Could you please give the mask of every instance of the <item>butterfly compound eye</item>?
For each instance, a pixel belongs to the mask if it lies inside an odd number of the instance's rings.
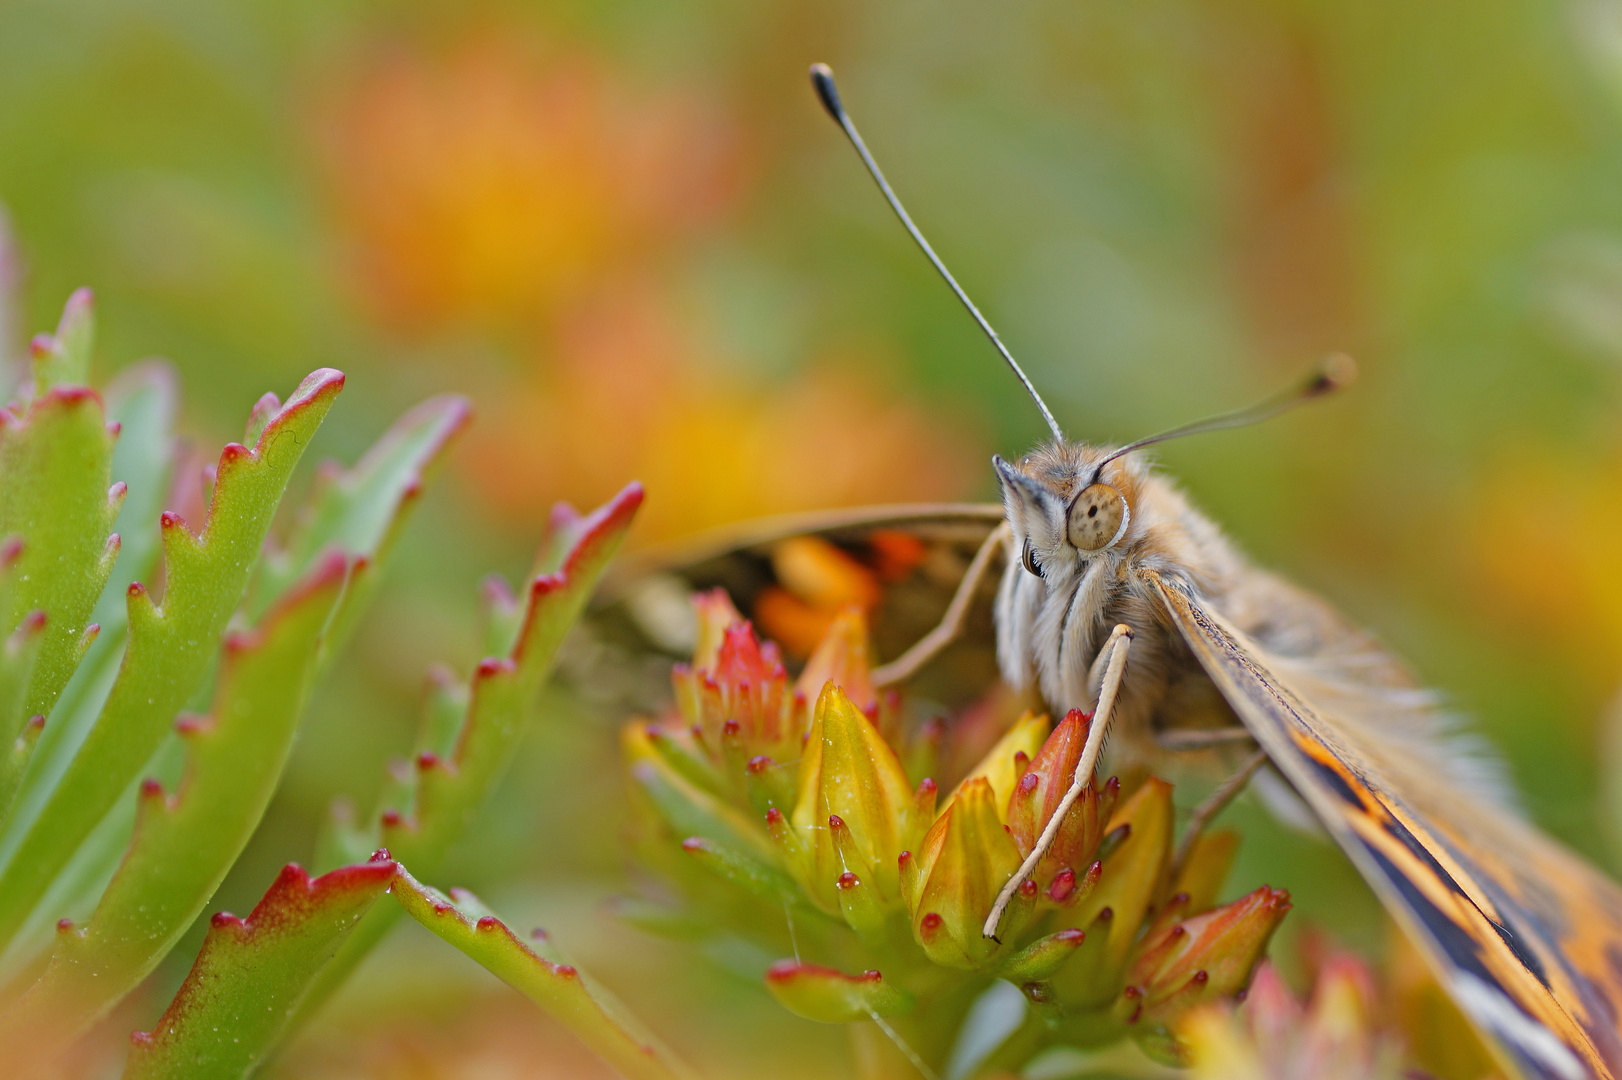
[[[1068,522],[1068,534],[1071,544],[1081,551],[1092,552],[1101,551],[1117,542],[1124,534],[1129,515],[1126,501],[1118,490],[1106,484],[1095,483],[1082,491],[1070,508]]]

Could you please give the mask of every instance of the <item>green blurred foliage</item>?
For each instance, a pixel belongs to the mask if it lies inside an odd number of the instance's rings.
[[[517,576],[552,497],[592,505],[633,476],[591,477],[588,492],[524,464],[540,453],[511,401],[567,409],[571,340],[618,323],[593,305],[632,286],[675,313],[648,351],[700,357],[676,373],[789,397],[821,369],[854,370],[875,399],[918,409],[933,440],[922,456],[878,447],[869,466],[900,493],[942,444],[973,454],[940,490],[992,496],[984,451],[1016,452],[1041,434],[1040,419],[897,227],[805,86],[806,65],[824,59],[911,211],[1077,436],[1124,439],[1254,398],[1330,348],[1357,354],[1365,378],[1343,398],[1256,429],[1164,446],[1159,457],[1259,560],[1322,592],[1383,635],[1501,748],[1536,820],[1595,859],[1610,859],[1598,796],[1599,717],[1622,679],[1622,570],[1614,567],[1622,481],[1622,12],[1616,0],[1315,4],[1294,0],[854,4],[560,0],[554,3],[200,3],[195,0],[5,0],[0,5],[0,193],[26,261],[25,313],[0,315],[12,354],[78,284],[98,290],[98,375],[160,351],[184,373],[184,426],[215,446],[258,393],[326,363],[346,369],[356,387],[316,451],[352,458],[401,409],[432,391],[467,391],[483,415],[459,460],[463,479],[432,492],[349,664],[329,677],[269,819],[218,899],[244,911],[284,860],[309,857],[327,802],[340,792],[370,806],[385,758],[409,751],[423,671],[444,655],[469,668],[478,650],[463,598],[487,569]],[[576,951],[685,1051],[709,1041],[682,995],[616,976],[692,963],[597,914],[591,905],[623,884],[613,722],[577,700],[578,725],[538,730],[447,876],[510,910],[558,911]],[[508,215],[513,208],[609,225],[534,256],[574,276],[486,306],[433,292],[437,265],[500,245],[505,220],[521,242],[554,234]],[[1290,885],[1303,912],[1370,944],[1380,932],[1366,901],[1286,879],[1306,845],[1259,815],[1236,879]],[[756,1036],[825,1045],[759,1003],[764,961],[714,950],[704,974],[739,1016],[738,1061]],[[490,196],[489,161],[458,157],[481,139],[539,139],[542,179],[586,177],[587,193]],[[416,142],[359,138],[411,126],[413,105],[478,78],[487,61],[496,90],[449,99],[487,104],[437,164],[399,149],[433,145],[446,121],[428,117]],[[714,495],[702,442],[676,445],[676,480],[649,486],[649,513]],[[654,216],[614,215],[616,170],[629,170]],[[660,192],[689,180],[706,208],[681,226]],[[395,202],[427,231],[401,239],[371,218]],[[614,155],[651,127],[681,136],[643,157]],[[567,123],[598,131],[599,144],[547,134]],[[403,294],[378,270],[415,259]],[[671,104],[692,109],[682,124],[654,123]],[[499,261],[470,280],[503,280]]]

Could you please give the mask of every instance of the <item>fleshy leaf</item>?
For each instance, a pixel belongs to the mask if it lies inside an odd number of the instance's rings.
[[[538,950],[530,947],[472,896],[458,891],[453,899],[421,884],[401,866],[390,889],[394,897],[411,916],[534,1002],[629,1080],[669,1080],[694,1077],[692,1072],[627,1014],[623,1007],[575,966],[568,963],[547,944]]]
[[[321,553],[336,546],[357,561],[337,624],[329,635],[327,649],[335,651],[374,590],[378,576],[375,567],[398,534],[404,518],[419,499],[427,473],[441,460],[452,439],[465,427],[471,413],[465,398],[445,396],[426,401],[407,412],[350,468],[344,471],[332,463],[323,463],[318,488],[300,513],[298,523],[284,549],[268,555],[251,587],[246,608],[255,619],[288,587],[303,576]]]
[[[291,473],[344,382],[341,372],[323,368],[309,376],[265,428],[253,450],[233,443],[223,450],[207,518],[201,534],[194,534],[177,515],[166,513],[162,518],[166,584],[161,608],[138,583],[128,588],[129,641],[120,672],[94,726],[0,876],[0,944],[10,940],[80,844],[110,810],[163,740],[172,720],[205,678],[228,619],[239,603]]]
[[[111,482],[116,428],[109,427],[101,397],[83,385],[58,385],[52,382],[20,414],[0,409],[0,540],[21,542],[6,608],[0,615],[0,632],[10,633],[28,613],[44,611],[47,621],[45,637],[25,701],[25,716],[48,714],[95,635],[87,632],[92,611],[116,559],[119,543],[111,530],[124,494],[124,485]]]
[[[406,803],[385,806],[375,820],[374,847],[388,847],[401,860],[427,874],[436,874],[452,844],[466,831],[487,794],[512,758],[538,689],[549,674],[563,638],[572,627],[624,537],[644,496],[640,485],[632,483],[597,511],[583,517],[565,506],[553,512],[553,527],[527,591],[527,601],[504,656],[482,660],[471,679],[463,717],[449,742],[421,747]],[[306,1015],[327,997],[391,926],[396,913],[386,907],[372,911],[326,971],[301,1012]]]
[[[402,810],[398,823],[383,823],[382,839],[400,858],[428,873],[435,870],[452,842],[461,835],[484,796],[509,761],[535,693],[550,672],[559,645],[579,615],[611,557],[617,549],[643,496],[639,485],[631,485],[589,518],[568,520],[560,530],[571,539],[561,558],[532,579],[524,620],[507,656],[482,660],[472,678],[466,716],[453,745],[445,748],[433,765],[421,761],[413,806]]]
[[[218,912],[187,978],[152,1032],[132,1035],[132,1049],[124,1073],[125,1080],[152,1080],[182,1076],[196,1080],[234,1080],[247,1075],[273,1047],[317,973],[393,879],[397,865],[380,851],[369,862],[339,868],[312,880],[296,863],[287,865],[246,920]]]
[[[42,764],[32,769],[42,775],[29,778],[30,786],[56,779],[84,737],[108,689],[112,671],[125,648],[127,633],[127,585],[151,576],[160,550],[160,516],[168,491],[175,447],[172,428],[179,404],[174,371],[166,364],[150,360],[123,369],[105,389],[106,410],[121,430],[112,455],[112,473],[128,486],[115,523],[121,537],[117,560],[89,619],[101,628],[51,713],[49,728],[42,737],[38,752]]]
[[[181,719],[178,726],[188,750],[188,768],[177,792],[168,797],[154,780],[143,785],[135,830],[126,855],[86,926],[60,928],[48,968],[15,1010],[20,1025],[40,1016],[69,1029],[95,1019],[150,972],[202,911],[253,832],[273,792],[289,752],[315,666],[322,632],[344,584],[345,562],[335,553],[266,617],[263,628],[229,637],[210,716]]]
[[[41,612],[22,622],[0,645],[0,715],[10,718],[0,731],[0,818],[4,817],[15,796],[25,768],[44,726],[44,716],[36,714],[31,719],[24,714],[23,703],[45,636],[46,620]]]
[[[1002,961],[998,968],[999,976],[1017,984],[1046,981],[1052,977],[1076,952],[1086,941],[1087,934],[1079,928],[1069,928],[1039,939],[1017,953]]]
[[[80,288],[71,295],[66,303],[56,333],[37,335],[30,346],[35,397],[40,399],[61,386],[84,386],[88,381],[89,365],[94,337],[93,294],[89,288]]]
[[[781,871],[750,856],[702,837],[690,837],[682,843],[683,850],[700,864],[718,876],[764,899],[777,903],[788,903],[798,906],[802,903],[801,896],[792,879]]]
[[[885,981],[879,971],[871,970],[859,975],[849,975],[834,969],[787,960],[774,963],[766,974],[766,985],[773,996],[788,1010],[806,1019],[824,1023],[853,1023],[904,1012],[913,1006],[912,994]]]

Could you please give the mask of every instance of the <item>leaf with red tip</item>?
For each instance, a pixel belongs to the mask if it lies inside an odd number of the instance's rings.
[[[16,834],[27,827],[93,725],[115,677],[127,644],[127,589],[132,581],[150,578],[160,551],[159,515],[169,494],[176,447],[173,425],[179,406],[176,374],[168,364],[151,360],[124,368],[103,391],[108,411],[122,427],[113,451],[112,474],[129,485],[115,525],[122,537],[117,561],[90,618],[102,628],[63,691],[44,726],[21,781],[9,827]],[[77,853],[69,871],[52,886],[50,909],[35,908],[27,932],[33,940],[49,943],[48,924],[63,911],[89,913],[120,857],[133,819],[133,800],[125,798]]]
[[[878,971],[872,970],[859,975],[849,975],[835,969],[784,959],[772,965],[766,976],[767,989],[788,1010],[806,1019],[824,1023],[854,1023],[907,1012],[915,1001],[910,993],[886,981]]]
[[[117,560],[88,620],[101,628],[50,714],[51,722],[39,745],[40,764],[33,771],[53,777],[59,775],[91,724],[102,703],[126,641],[126,590],[132,581],[148,578],[156,565],[160,542],[159,516],[168,493],[175,448],[173,425],[178,409],[177,379],[170,365],[151,360],[124,368],[103,391],[107,412],[121,429],[113,448],[111,474],[128,487],[113,526],[121,535]]]
[[[36,335],[30,347],[35,398],[43,397],[58,387],[85,385],[88,381],[89,365],[94,339],[93,293],[87,288],[80,288],[69,296],[55,334]]]
[[[336,869],[313,880],[296,864],[287,865],[246,920],[217,912],[188,976],[152,1032],[134,1034],[124,1077],[128,1080],[144,1080],[182,1076],[199,1080],[233,1080],[251,1072],[275,1045],[318,972],[393,880],[397,865],[381,851],[371,861]]]
[[[209,717],[183,722],[182,739],[188,748],[188,768],[176,794],[167,797],[154,781],[143,785],[135,830],[124,859],[86,925],[57,937],[48,967],[8,1020],[21,1031],[44,1016],[59,1026],[76,1027],[93,1020],[140,982],[176,942],[202,910],[252,834],[276,786],[288,754],[315,667],[321,635],[344,583],[344,559],[334,554],[267,616],[261,628],[228,639]]]
[[[731,804],[700,787],[671,765],[665,754],[659,751],[649,726],[634,722],[623,731],[621,740],[622,754],[626,760],[633,792],[678,839],[696,835],[763,862],[772,862],[773,854],[756,822]]]
[[[378,810],[373,843],[390,848],[398,857],[426,874],[437,873],[453,843],[467,830],[488,793],[512,758],[539,688],[548,676],[565,634],[573,626],[626,533],[643,497],[642,486],[633,483],[588,516],[554,511],[554,528],[546,543],[504,656],[483,660],[468,683],[465,711],[459,724],[431,724],[434,742],[419,742],[417,752],[432,752],[442,766],[417,772],[405,800]],[[304,1011],[308,1013],[335,988],[391,925],[393,911],[382,907],[371,914],[330,965]]]
[[[1039,939],[999,964],[997,973],[1000,977],[1017,984],[1046,981],[1052,977],[1076,952],[1086,941],[1086,932],[1078,928],[1068,928]]]
[[[111,532],[125,489],[111,477],[115,436],[109,429],[102,398],[82,384],[84,368],[76,362],[48,368],[64,378],[44,380],[22,415],[0,411],[0,539],[21,541],[5,606],[0,612],[0,634],[10,633],[30,612],[44,611],[48,624],[21,715],[0,717],[0,734],[14,735],[26,717],[49,714],[88,646],[84,630],[117,556],[119,541]],[[74,294],[62,323],[72,349],[88,357],[88,294]]]
[[[549,942],[539,951],[524,942],[471,895],[457,891],[452,899],[420,883],[401,866],[390,889],[395,898],[412,917],[530,999],[629,1080],[675,1080],[696,1075],[627,1014],[623,1007],[575,965],[567,963]]]
[[[326,550],[341,549],[356,566],[327,646],[329,653],[338,650],[369,601],[381,576],[381,565],[411,510],[418,504],[425,481],[472,415],[466,399],[448,395],[427,400],[401,416],[350,469],[340,469],[330,462],[323,465],[317,490],[299,514],[298,521],[284,548],[267,556],[251,588],[246,606],[250,616],[257,617]]]
[[[798,908],[805,906],[804,898],[792,879],[781,871],[746,854],[703,837],[690,837],[682,842],[682,850],[711,872],[753,894],[776,904],[788,903]]]
[[[221,454],[217,481],[202,532],[196,535],[174,514],[163,514],[162,540],[166,580],[161,608],[139,584],[128,589],[128,646],[116,680],[93,727],[38,814],[29,824],[0,880],[0,947],[9,942],[81,844],[110,810],[162,742],[173,719],[207,675],[228,619],[239,603],[291,473],[343,384],[342,373],[325,368],[306,378],[276,416],[266,424],[253,450],[230,443]]]

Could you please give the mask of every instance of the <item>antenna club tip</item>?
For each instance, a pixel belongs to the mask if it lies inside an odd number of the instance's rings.
[[[1359,373],[1358,365],[1351,355],[1343,352],[1336,352],[1325,357],[1319,365],[1315,389],[1321,394],[1341,389],[1355,382]]]
[[[828,113],[836,120],[842,119],[843,108],[831,68],[827,64],[818,62],[810,66],[810,74],[811,82],[820,102]]]

